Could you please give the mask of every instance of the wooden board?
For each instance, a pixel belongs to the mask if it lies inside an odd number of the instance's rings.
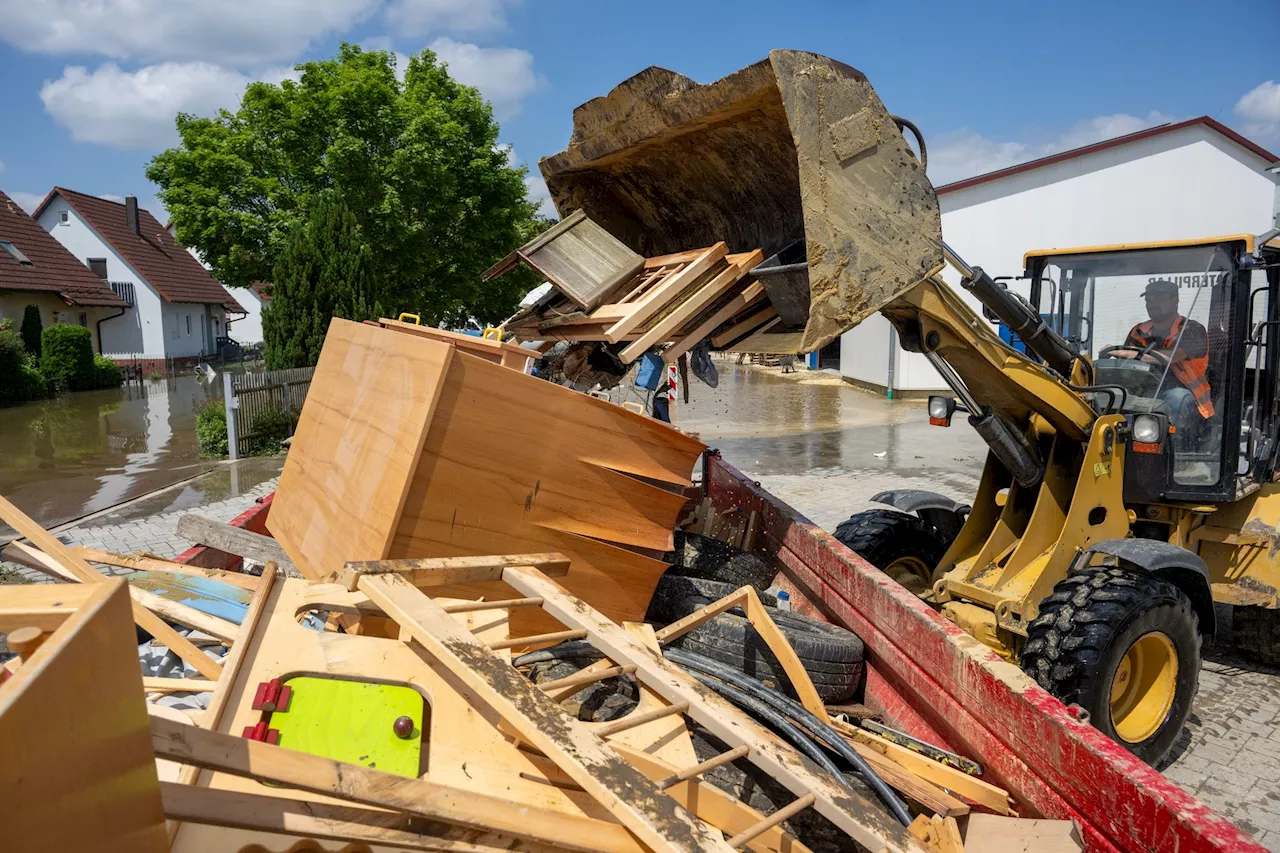
[[[569,570],[570,562],[563,554],[520,554],[473,557],[456,557],[388,560],[380,561],[348,562],[338,576],[331,579],[350,591],[355,591],[360,577],[389,574],[397,574],[419,587],[490,582],[500,580],[504,569],[511,566],[525,566],[537,568],[550,577],[563,577]]]
[[[47,632],[54,632],[78,609],[82,607],[97,591],[96,587],[65,584],[44,584],[22,585],[0,585],[0,634],[7,633],[22,627],[35,627]]]
[[[149,557],[117,554],[97,549],[72,546],[70,550],[75,555],[87,561],[141,571],[163,571],[208,578],[232,585],[242,589],[252,590],[257,587],[258,577],[237,572],[206,568]]]
[[[771,305],[720,332],[712,337],[712,345],[718,347],[725,346],[769,321],[778,319],[775,309]]]
[[[27,853],[115,853],[122,850],[156,853],[168,850],[154,757],[152,753],[130,601],[123,580],[110,580],[93,586],[83,606],[70,616],[0,689],[0,800],[5,805],[0,834],[2,848]]]
[[[766,297],[763,285],[758,282],[752,282],[744,288],[742,292],[733,298],[694,328],[686,333],[684,337],[663,352],[664,361],[669,364],[675,364],[678,358],[712,333],[723,323],[746,309],[764,301]]]
[[[443,384],[441,380],[457,350],[445,344],[334,318],[331,323],[266,525],[305,576],[316,580],[338,569],[347,561],[386,558]]]
[[[521,371],[525,370],[528,359],[538,357],[538,353],[533,350],[498,340],[411,323],[383,318],[378,321],[388,329],[447,343],[470,354],[490,362]]]
[[[298,570],[278,541],[264,535],[192,514],[188,514],[179,518],[175,533],[184,538],[241,557],[245,557],[262,562],[274,562],[288,575]]]
[[[676,274],[666,278],[647,292],[636,304],[635,308],[609,328],[607,334],[616,342],[655,315],[665,304],[694,282],[704,273],[711,269],[728,254],[726,243],[720,242],[708,248]]]
[[[671,851],[728,850],[719,834],[662,794],[653,784],[526,679],[409,582],[396,574],[361,578],[359,587],[411,636],[510,724],[523,741],[538,749],[656,853]]]
[[[965,848],[976,853],[1080,853],[1084,847],[1072,821],[1065,820],[1024,819],[975,813],[970,816],[965,839]]]
[[[556,286],[559,291],[581,307],[590,310],[600,303],[608,294],[644,267],[644,259],[579,210],[573,213],[516,251],[518,255]]]

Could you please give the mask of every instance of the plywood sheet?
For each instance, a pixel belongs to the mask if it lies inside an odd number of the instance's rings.
[[[442,385],[441,380],[456,351],[447,344],[335,318],[331,323],[267,524],[305,576],[317,578],[337,569],[347,560],[378,559],[386,556]]]
[[[130,597],[123,581],[113,580],[92,586],[91,598],[59,628],[0,689],[0,802],[6,804],[0,834],[3,849],[32,853],[74,851],[85,853],[127,851],[158,853],[168,849],[155,760],[150,744],[149,723],[137,657]]]

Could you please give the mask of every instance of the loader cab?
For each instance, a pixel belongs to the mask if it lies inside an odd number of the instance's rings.
[[[1274,476],[1277,429],[1277,367],[1280,362],[1280,311],[1276,290],[1280,249],[1267,249],[1256,258],[1252,236],[1243,235],[1195,241],[1028,252],[1025,271],[1032,284],[1031,300],[1048,324],[1090,360],[1093,376],[1089,398],[1099,413],[1125,413],[1129,425],[1124,496],[1130,502],[1189,501],[1204,503],[1230,501]]]

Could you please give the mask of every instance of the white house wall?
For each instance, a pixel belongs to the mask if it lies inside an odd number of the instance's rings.
[[[1202,238],[1237,233],[1259,234],[1272,227],[1277,180],[1263,171],[1270,164],[1201,124],[1151,137],[940,195],[944,239],[969,263],[981,266],[992,276],[1021,276],[1023,253],[1032,249]],[[882,387],[887,384],[887,369],[881,356],[883,333],[866,323],[843,336],[841,372]],[[938,390],[946,387],[923,355],[898,351],[893,385],[900,390]],[[948,268],[945,278],[955,286],[959,277]],[[977,301],[961,293],[976,309]],[[1026,286],[1013,283],[1025,296]],[[880,378],[866,378],[875,370]]]
[[[260,296],[250,288],[226,288],[240,305],[244,307],[247,313],[244,317],[233,317],[230,337],[243,345],[249,345],[263,342],[262,312],[263,304]]]

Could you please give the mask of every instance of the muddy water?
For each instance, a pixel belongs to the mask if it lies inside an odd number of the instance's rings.
[[[0,492],[47,528],[97,511],[215,468],[219,462],[199,459],[196,446],[195,413],[199,406],[221,390],[219,385],[208,386],[191,375],[169,379],[127,384],[120,389],[64,394],[60,398],[0,409]],[[13,533],[0,524],[0,541]]]
[[[717,359],[721,383],[714,390],[691,378],[691,402],[677,407],[676,425],[699,434],[702,441],[720,450],[726,460],[829,530],[851,513],[873,506],[868,499],[878,491],[894,488],[915,488],[940,492],[963,502],[972,499],[986,454],[985,445],[960,416],[949,429],[929,426],[924,401],[892,401],[860,390],[827,373],[802,373],[798,376],[780,376],[776,369],[752,368]]]

